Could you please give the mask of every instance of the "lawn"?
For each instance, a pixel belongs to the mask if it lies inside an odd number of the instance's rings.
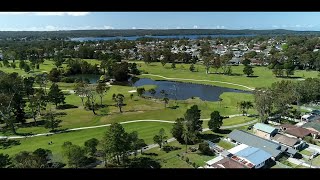
[[[189,160],[192,164],[194,162],[196,165],[201,166],[205,165],[205,162],[210,160],[214,158],[216,156],[209,156],[203,155],[197,151],[198,152],[192,152],[188,151],[187,155],[185,152],[185,145],[182,145],[175,141],[168,144],[171,146],[182,148],[180,149],[171,151],[167,153],[159,148],[154,148],[144,152],[144,155],[138,155],[152,158],[156,160],[160,163],[162,168],[193,168],[193,166],[189,164],[185,161],[185,160],[187,156]],[[188,148],[191,147],[198,147],[198,144],[194,145],[189,145]],[[183,156],[183,159],[180,158]]]
[[[278,78],[274,76],[271,70],[266,67],[253,67],[254,72],[254,76],[259,76],[257,77],[246,77],[243,73],[243,65],[237,66],[232,66],[232,72],[239,75],[229,76],[219,74],[205,74],[205,70],[204,66],[199,64],[195,65],[197,72],[189,72],[189,66],[191,65],[185,64],[177,64],[175,69],[170,68],[171,64],[169,63],[163,67],[160,63],[154,63],[147,65],[143,63],[139,63],[139,67],[138,68],[143,70],[149,73],[163,76],[171,78],[179,78],[192,79],[205,80],[220,81],[234,83],[243,85],[254,88],[261,87],[271,86],[272,82],[280,81],[288,78]],[[317,77],[318,73],[317,71],[308,71],[296,70],[294,76],[300,78]],[[199,83],[215,85],[219,86],[228,87],[245,90],[247,90],[246,88],[239,86],[213,82],[194,82]],[[140,77],[146,77],[154,79],[161,79],[163,78],[147,75],[143,75]],[[210,72],[214,73],[214,69],[211,69]]]
[[[229,126],[239,124],[245,123],[251,121],[253,121],[255,118],[256,120],[256,118],[244,116],[237,116],[239,117],[235,117],[224,119],[223,122],[223,126]]]
[[[320,156],[319,155],[312,160],[312,165],[315,166],[320,166]]]
[[[53,153],[54,156],[61,156],[61,147],[64,142],[69,141],[75,144],[83,146],[85,141],[91,138],[96,138],[100,140],[102,138],[107,127],[102,127],[100,128],[83,130],[58,134],[50,136],[44,136],[28,138],[23,139],[19,140],[21,144],[5,149],[1,149],[0,153],[8,154],[11,156],[20,152],[21,151],[33,151],[39,148],[50,149]],[[166,133],[169,138],[171,137],[170,131],[173,125],[168,123],[154,122],[135,122],[137,123],[125,124],[123,126],[127,132],[138,131],[140,138],[144,139],[147,144],[153,144],[153,136],[159,132],[160,128],[164,128]],[[51,145],[47,145],[51,141],[54,143]]]
[[[229,150],[230,149],[236,146],[231,143],[224,140],[221,140],[216,144],[224,148],[225,149]]]
[[[311,154],[313,153],[305,149],[299,152],[299,153],[309,156],[313,155]]]

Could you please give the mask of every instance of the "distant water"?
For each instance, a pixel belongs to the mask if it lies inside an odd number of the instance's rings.
[[[104,41],[120,39],[123,40],[136,40],[139,38],[143,38],[143,37],[147,38],[151,38],[170,39],[183,39],[181,38],[195,39],[207,37],[217,38],[220,37],[225,37],[229,38],[236,37],[248,37],[257,36],[255,35],[171,35],[169,36],[132,36],[124,37],[120,36],[114,37],[87,37],[71,38],[71,41],[81,41],[79,42],[88,41]]]

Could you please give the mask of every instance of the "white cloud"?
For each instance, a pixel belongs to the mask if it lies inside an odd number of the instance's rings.
[[[224,29],[225,27],[226,26],[222,26],[218,25],[214,28],[219,29]]]
[[[106,25],[102,26],[89,26],[69,27],[62,27],[50,25],[45,25],[47,26],[37,27],[0,27],[0,31],[50,31],[67,30],[82,30],[99,29],[114,29],[114,27]]]
[[[136,27],[132,27],[132,29],[136,29]]]
[[[273,28],[278,28],[280,26],[276,25],[272,25]]]
[[[196,25],[193,26],[194,29],[198,29],[199,27]]]
[[[85,16],[91,13],[89,12],[0,12],[0,15],[29,15],[46,16],[67,16],[65,15],[70,16]]]

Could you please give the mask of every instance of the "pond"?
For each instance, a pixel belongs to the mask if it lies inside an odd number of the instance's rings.
[[[124,83],[127,85],[137,87],[145,85],[156,85],[156,93],[154,97],[158,98],[162,98],[165,96],[159,92],[164,89],[169,99],[185,100],[194,97],[198,97],[202,100],[211,101],[218,101],[221,94],[225,92],[247,93],[251,93],[250,91],[238,90],[230,88],[216,86],[200,84],[196,84],[184,82],[169,81],[163,80],[154,80],[147,78],[139,78],[135,77],[130,79],[128,83]],[[80,75],[72,76],[78,78],[87,79],[93,84],[97,83],[101,75],[88,75],[82,74],[84,75]],[[145,92],[144,95],[148,96],[152,96],[149,92]]]
[[[238,90],[230,88],[221,87],[208,85],[180,82],[170,81],[157,81],[150,79],[146,78],[142,78],[137,81],[133,83],[135,87],[146,85],[156,85],[156,92],[155,97],[159,98],[163,98],[164,96],[159,92],[164,89],[168,96],[166,96],[170,99],[185,100],[194,97],[198,97],[202,100],[211,101],[218,101],[221,94],[225,92],[247,93],[252,93],[248,91]],[[148,92],[145,92],[145,95],[150,96],[152,95]]]

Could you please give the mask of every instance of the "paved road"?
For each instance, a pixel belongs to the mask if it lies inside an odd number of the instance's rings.
[[[307,166],[305,167],[312,168],[320,168],[315,166],[310,166],[310,164],[307,164],[304,160],[300,160],[293,158],[289,157],[288,160],[289,162],[298,165],[296,166],[300,165]]]
[[[192,79],[178,78],[173,78],[165,77],[160,75],[152,74],[143,74],[141,75],[152,76],[159,77],[169,80],[186,80],[190,81],[205,82],[212,82],[217,83],[228,84],[238,86],[243,87],[250,90],[254,90],[254,88],[246,86],[239,84],[232,83],[228,82],[219,81],[205,80]]]
[[[20,139],[32,137],[44,136],[58,134],[66,132],[81,130],[87,129],[91,129],[105,127],[112,125],[110,124],[106,124],[104,125],[92,126],[76,128],[69,129],[65,131],[58,132],[52,133],[44,133],[27,136],[0,136],[0,139]],[[140,122],[155,122],[170,123],[174,124],[174,121],[160,120],[131,120],[133,121],[120,122],[120,124],[124,124]],[[248,125],[257,122],[257,120],[254,120],[249,122],[235,125],[231,126],[222,126],[221,129],[227,129],[239,127]],[[207,128],[203,130],[205,131],[210,130]],[[239,116],[237,115],[230,115],[233,116]],[[202,120],[204,120],[203,118]]]

